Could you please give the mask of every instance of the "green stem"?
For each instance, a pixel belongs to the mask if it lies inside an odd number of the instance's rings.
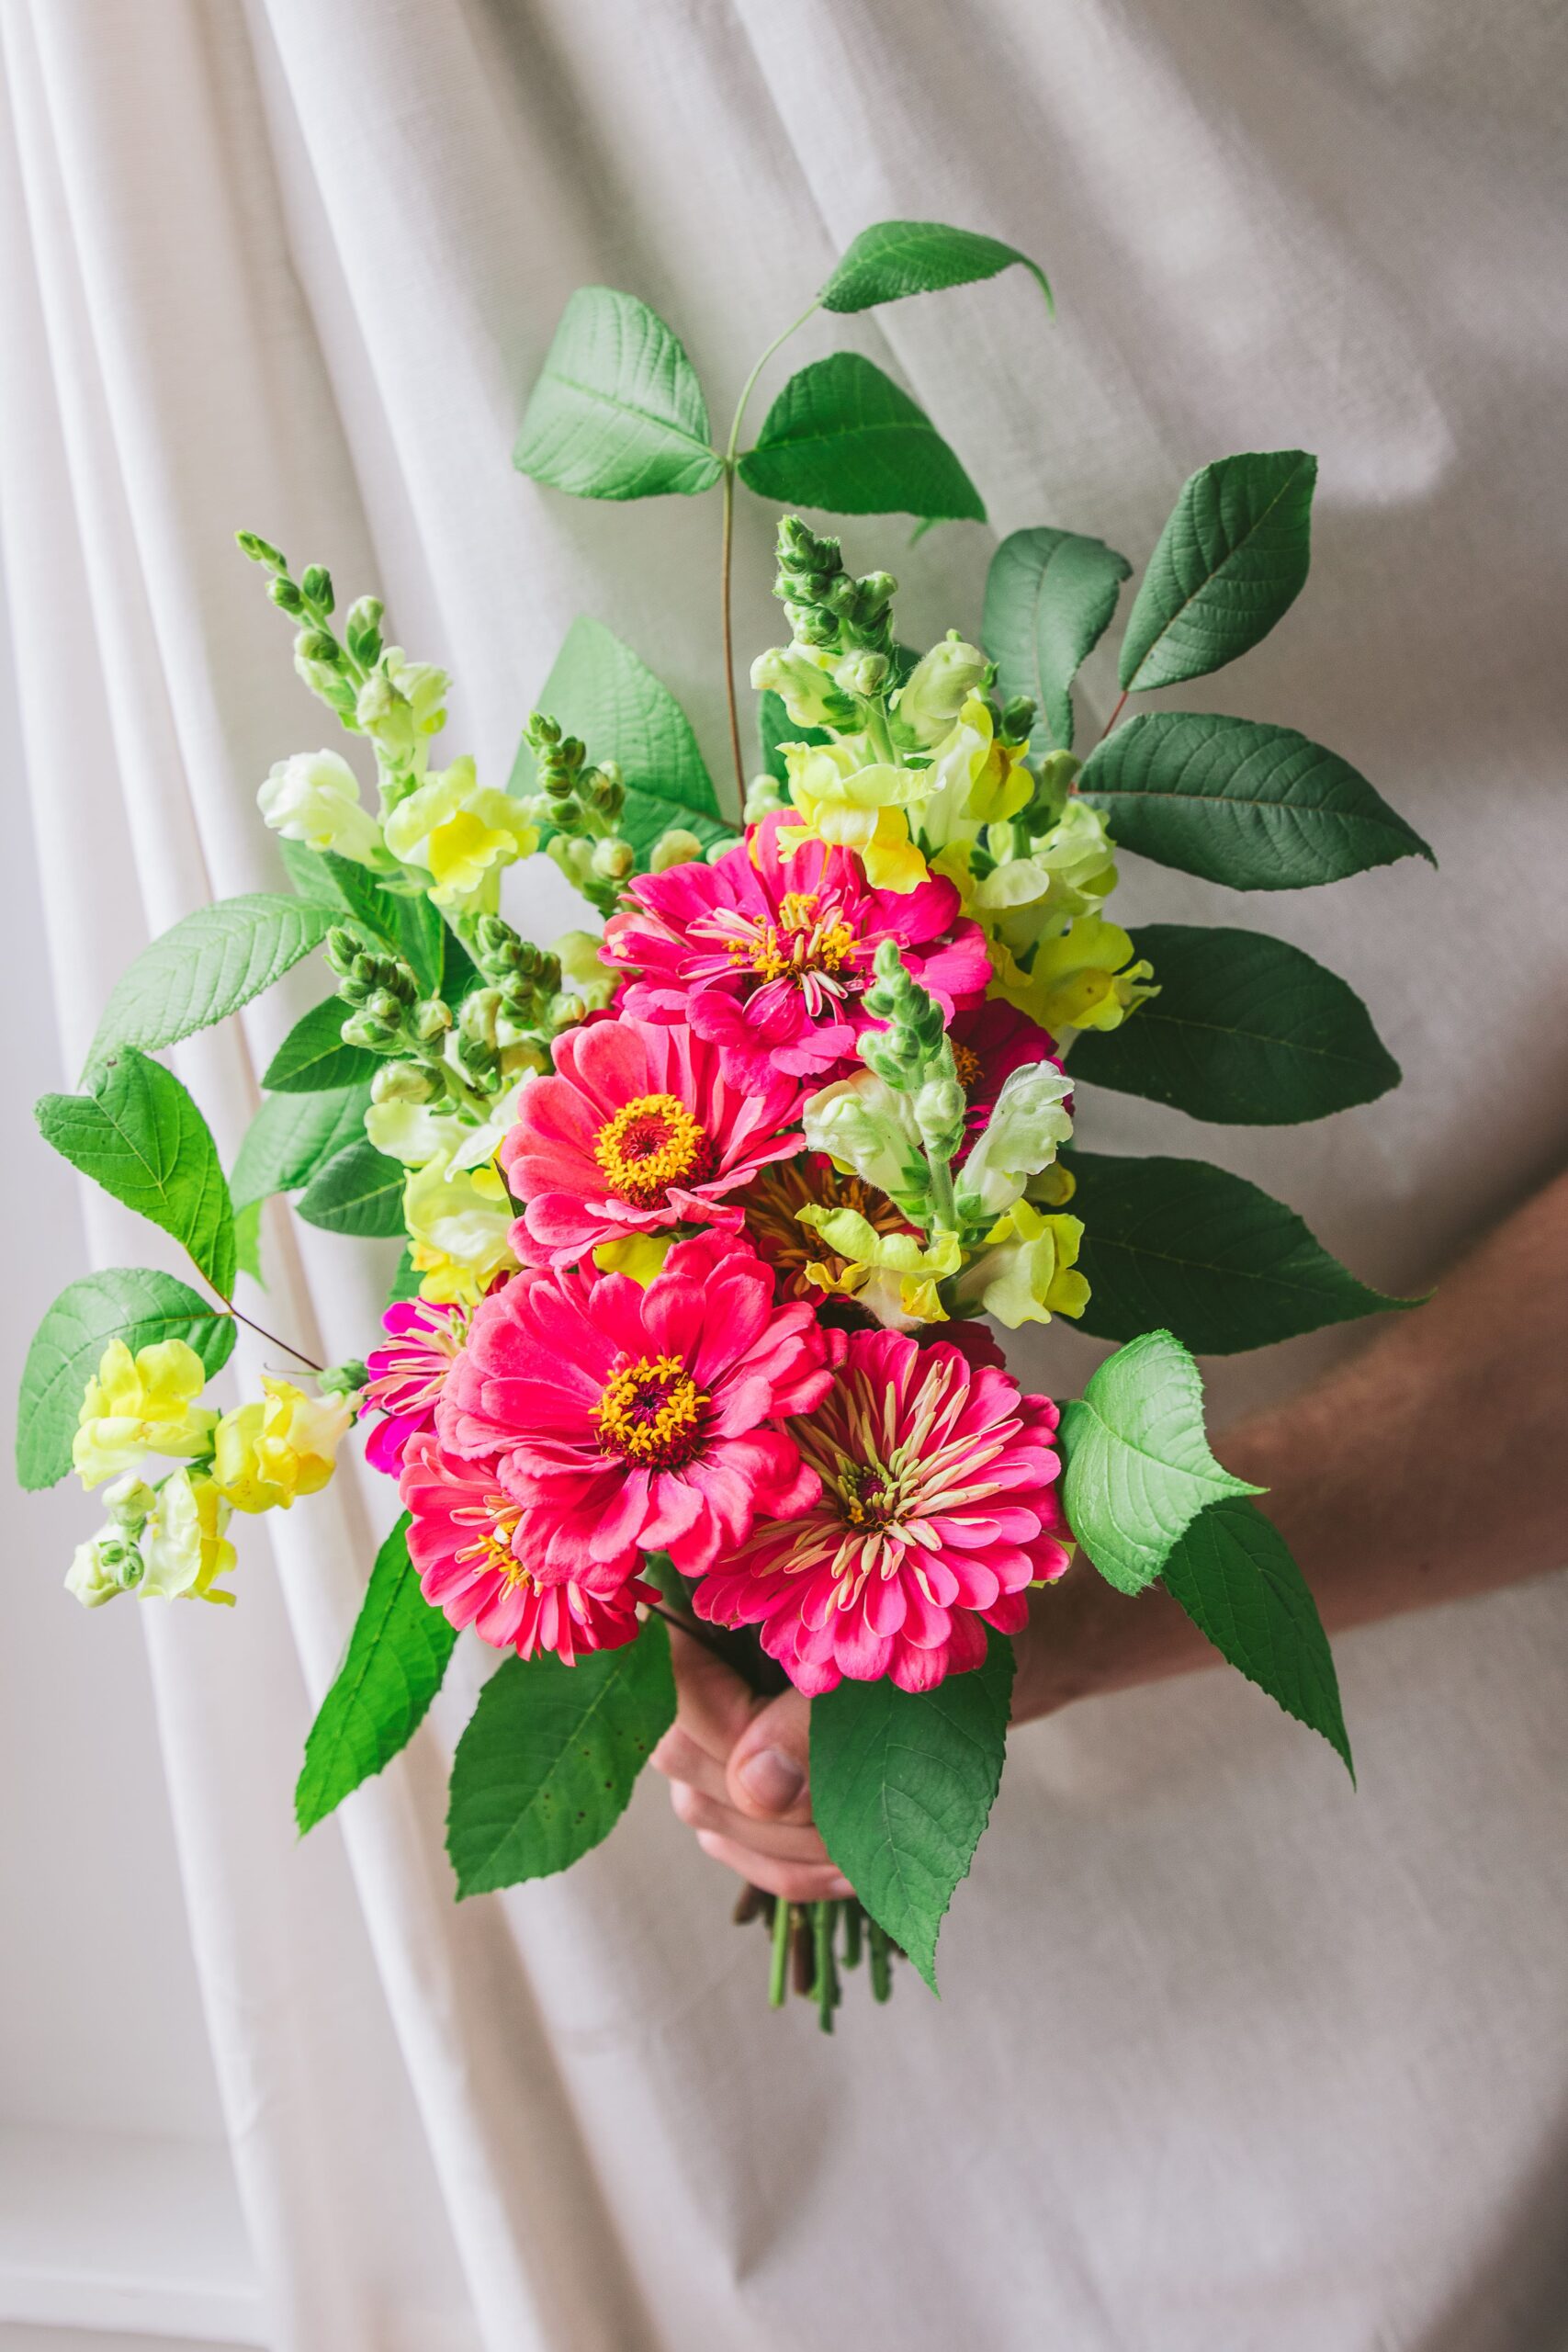
[[[889,732],[883,699],[879,696],[868,710],[866,732],[883,763],[897,766],[903,764]]]
[[[851,1899],[842,1903],[843,1930],[843,1944],[842,1963],[845,1968],[853,1968],[859,1965],[862,1956],[863,1914],[858,1900]]]
[[[775,1897],[772,1954],[768,1997],[771,2007],[781,2008],[785,2003],[790,1933],[790,1905],[781,1897]]]
[[[815,1951],[819,2030],[829,2034],[834,2030],[833,2010],[840,1997],[833,1950],[836,1923],[837,1903],[825,1899],[813,1905]]]
[[[868,1915],[866,1923],[871,1985],[874,1996],[878,2003],[885,2003],[890,1996],[892,1987],[889,1940],[876,1920]]]
[[[732,578],[734,495],[739,436],[749,400],[768,360],[807,322],[819,307],[819,297],[765,348],[745,381],[734,413],[722,461],[721,616],[724,667],[739,812],[743,820],[746,784],[734,674],[731,582]]]

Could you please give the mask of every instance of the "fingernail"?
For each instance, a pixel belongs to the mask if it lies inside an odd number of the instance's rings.
[[[828,1899],[848,1899],[853,1895],[854,1890],[850,1882],[840,1876],[830,1882],[828,1890]]]
[[[806,1783],[806,1774],[795,1760],[779,1748],[770,1747],[755,1752],[739,1769],[739,1777],[750,1798],[764,1811],[781,1813],[787,1810],[798,1798]]]

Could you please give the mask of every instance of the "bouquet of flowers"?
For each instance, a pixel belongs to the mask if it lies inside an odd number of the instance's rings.
[[[1122,1089],[1209,1121],[1282,1125],[1372,1101],[1399,1077],[1352,990],[1303,952],[1250,928],[1117,924],[1106,910],[1125,852],[1245,891],[1315,886],[1427,847],[1351,766],[1290,729],[1168,707],[1123,718],[1127,699],[1216,671],[1266,634],[1305,580],[1314,461],[1295,450],[1224,458],[1188,481],[1136,590],[1120,648],[1121,700],[1087,757],[1076,749],[1074,677],[1112,619],[1130,564],[1099,540],[1055,527],[1017,529],[997,549],[978,630],[915,653],[896,634],[893,578],[848,569],[839,541],[784,514],[776,585],[790,633],[754,662],[762,758],[747,782],[730,650],[731,524],[739,489],[812,510],[984,520],[961,460],[907,394],[865,357],[841,351],[797,371],[742,449],[753,370],[722,451],[681,342],[632,296],[590,288],[570,301],[525,415],[515,463],[538,483],[600,499],[721,492],[723,648],[738,792],[731,822],[673,695],[595,621],[572,627],[502,790],[461,755],[437,766],[448,678],[386,640],[380,603],[364,596],[339,620],[330,575],[241,534],[296,635],[298,673],[375,763],[376,805],[336,750],[280,760],[258,793],[292,888],[199,908],[151,946],[114,989],[77,1091],[38,1105],[49,1144],[184,1248],[212,1297],[159,1271],[117,1268],[70,1283],[29,1352],[17,1443],[24,1485],[78,1472],[107,1513],[66,1577],[77,1600],[231,1600],[235,1517],[288,1508],[323,1486],[355,1425],[402,1504],[308,1743],[295,1803],[308,1830],[408,1742],[464,1628],[504,1654],[456,1751],[447,1840],[460,1895],[562,1870],[608,1834],[676,1706],[667,1620],[717,1647],[755,1687],[808,1693],[815,1817],[856,1899],[800,1908],[765,1898],[776,2003],[791,1973],[830,2028],[843,1966],[864,1953],[879,1997],[900,1951],[933,1987],[937,1929],[987,1819],[1003,1762],[1015,1635],[1072,1563],[1132,1598],[1159,1579],[1224,1657],[1350,1760],[1328,1645],[1302,1577],[1254,1497],[1210,1452],[1195,1361],[1394,1306],[1330,1257],[1288,1206],[1202,1160],[1095,1156],[1076,1142],[1095,1087]],[[277,1372],[226,1411],[206,1401],[260,1283],[263,1204],[284,1193],[319,1227],[404,1242],[382,1329],[362,1361]],[[317,949],[333,988],[283,1039],[232,1168],[162,1051],[237,1010]],[[865,231],[810,308],[843,312],[988,277],[1032,262],[987,236],[908,221]],[[995,1332],[1062,1317],[1116,1348],[1066,1404],[1020,1390]],[[551,858],[601,922],[538,947],[501,912],[502,874],[536,854]]]

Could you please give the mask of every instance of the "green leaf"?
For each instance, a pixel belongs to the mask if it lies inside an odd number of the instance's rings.
[[[1128,692],[1145,692],[1214,672],[1256,645],[1285,613],[1304,583],[1309,567],[1311,509],[1317,468],[1315,458],[1300,450],[1239,454],[1203,468],[1186,482],[1164,530],[1136,595],[1121,653],[1120,682]]]
[[[1282,1125],[1313,1120],[1375,1099],[1400,1082],[1400,1069],[1382,1044],[1361,1001],[1347,983],[1296,946],[1246,930],[1171,924],[1145,926],[1134,935],[1134,954],[1153,963],[1160,991],[1113,1032],[1082,1032],[1073,1044],[1072,1078],[1164,1102],[1204,1122]]]
[[[759,735],[763,770],[780,784],[787,783],[787,768],[780,747],[785,743],[802,742],[820,746],[830,740],[825,729],[796,726],[790,718],[783,698],[771,688],[761,693],[759,704]]]
[[[231,1194],[239,1208],[300,1187],[350,1142],[364,1137],[364,1116],[370,1101],[369,1084],[360,1083],[333,1092],[303,1096],[276,1095],[265,1098],[242,1143],[231,1180]]]
[[[365,932],[372,944],[401,956],[412,966],[425,995],[441,992],[447,928],[425,894],[405,895],[385,888],[365,866],[332,853],[315,853],[308,844],[280,839],[277,846],[294,888],[305,899],[335,910],[335,920]]]
[[[1430,848],[1348,763],[1290,729],[1211,714],[1142,714],[1106,737],[1087,760],[1079,782],[1083,797],[1106,815],[1118,847],[1237,889],[1284,889],[1324,884],[1416,854],[1437,864]]]
[[[167,1340],[182,1340],[199,1355],[210,1376],[220,1371],[233,1349],[236,1325],[182,1283],[159,1271],[117,1267],[69,1283],[46,1313],[32,1340],[25,1365],[19,1396],[16,1451],[18,1483],[33,1491],[53,1485],[72,1468],[72,1446],[87,1383],[111,1340],[120,1338],[132,1351]]]
[[[305,1834],[407,1745],[439,1688],[457,1639],[457,1630],[439,1610],[424,1600],[406,1542],[409,1516],[402,1515],[379,1550],[344,1658],[309,1733],[294,1804],[299,1831]]]
[[[1127,1340],[1156,1323],[1166,1326],[1197,1354],[1225,1354],[1268,1345],[1322,1327],[1416,1304],[1371,1290],[1322,1248],[1300,1216],[1255,1185],[1209,1163],[1175,1158],[1125,1158],[1073,1152],[1068,1162],[1077,1185],[1072,1206],[1086,1227],[1077,1263],[1092,1292],[1079,1328],[1098,1337]]]
[[[908,1694],[887,1679],[866,1683],[847,1679],[811,1705],[810,1780],[814,1816],[830,1856],[874,1918],[904,1949],[934,1994],[936,1939],[954,1890],[967,1871],[990,1812],[1001,1774],[1013,1675],[1012,1645],[1006,1636],[991,1632],[985,1664],[972,1671],[951,1674],[932,1690]]]
[[[334,995],[310,1010],[290,1031],[265,1072],[261,1084],[268,1091],[299,1093],[330,1091],[372,1078],[380,1058],[365,1048],[344,1044],[341,1030],[349,1012],[343,1000]]]
[[[1016,265],[1026,268],[1037,280],[1050,314],[1055,313],[1053,295],[1043,271],[1023,253],[989,236],[936,222],[892,220],[869,226],[853,240],[818,297],[824,308],[840,313],[860,311],[883,303],[991,277]]]
[[[627,787],[623,831],[643,858],[661,832],[673,826],[685,827],[706,845],[731,835],[720,815],[715,790],[689,721],[674,696],[629,648],[596,621],[582,616],[574,622],[536,704],[586,744],[592,759],[618,761]],[[534,789],[533,755],[525,739],[513,771],[511,790],[526,794]]]
[[[520,472],[572,495],[620,501],[666,493],[697,494],[712,487],[723,469],[711,446],[708,414],[697,377],[678,337],[652,310],[632,296],[596,286],[578,289],[569,300],[524,416],[513,459]]]
[[[1002,703],[1021,695],[1033,698],[1040,709],[1032,749],[1072,748],[1074,735],[1071,682],[1113,616],[1122,582],[1130,575],[1131,564],[1100,540],[1062,530],[1034,527],[1011,534],[998,548],[987,576],[982,632],[985,650],[998,664],[997,696]]]
[[[956,456],[916,403],[879,368],[855,353],[839,353],[807,366],[788,380],[769,412],[756,446],[739,458],[739,476],[752,491],[766,498],[847,514],[908,513],[923,518],[986,520],[985,506]]]
[[[1222,1655],[1291,1714],[1325,1738],[1355,1777],[1333,1657],[1313,1597],[1282,1537],[1256,1505],[1243,1498],[1211,1504],[1190,1525],[1166,1558],[1162,1580],[1174,1598]]]
[[[1134,1595],[1156,1579],[1174,1544],[1201,1510],[1225,1498],[1262,1491],[1224,1471],[1210,1451],[1203,1425],[1201,1379],[1188,1351],[1171,1331],[1147,1331],[1097,1367],[1081,1397],[1063,1408],[1058,1439],[1066,1459],[1064,1503],[1070,1528],[1100,1573],[1120,1590]]]
[[[626,1808],[637,1775],[675,1713],[675,1692],[665,1626],[652,1618],[629,1646],[584,1654],[570,1667],[548,1652],[506,1661],[486,1684],[457,1748],[451,1779],[446,1845],[462,1898],[564,1870],[604,1839]]]
[[[236,1266],[233,1219],[229,1193],[210,1131],[193,1099],[173,1072],[128,1046],[103,1072],[92,1095],[45,1095],[35,1107],[39,1128],[54,1149],[118,1200],[170,1235],[225,1299],[231,1295]]]
[[[197,910],[152,944],[115,985],[83,1073],[89,1080],[122,1046],[164,1047],[226,1017],[268,988],[325,937],[336,918],[327,908],[280,895],[256,894],[225,900]]]
[[[344,1148],[319,1168],[295,1206],[301,1218],[327,1230],[359,1237],[401,1237],[405,1230],[402,1204],[407,1170],[401,1162],[381,1153],[364,1136]]]

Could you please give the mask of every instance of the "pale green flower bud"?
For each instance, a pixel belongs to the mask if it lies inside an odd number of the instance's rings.
[[[916,1093],[913,1105],[916,1122],[930,1152],[946,1161],[952,1159],[963,1141],[967,1107],[966,1092],[955,1078],[941,1075],[925,1081]]]
[[[860,719],[860,709],[852,697],[835,684],[830,663],[825,655],[820,662],[800,646],[772,649],[758,657],[751,666],[750,682],[758,692],[769,690],[780,695],[793,725],[843,729],[853,728]]]
[[[489,988],[473,991],[463,1002],[458,1016],[459,1037],[469,1043],[480,1043],[492,1049],[496,1046],[498,1023],[502,1009],[502,995],[499,989]]]
[[[64,1580],[66,1589],[86,1608],[99,1607],[132,1587],[141,1575],[142,1564],[135,1545],[125,1542],[113,1528],[106,1528],[96,1536],[77,1546]]]
[[[412,758],[415,744],[414,715],[411,705],[398,691],[382,669],[376,669],[359,690],[355,705],[355,716],[361,729],[371,736],[379,752],[392,764],[402,764]]]
[[[445,1001],[438,998],[430,998],[416,1004],[410,1017],[410,1025],[415,1040],[423,1046],[436,1043],[453,1026],[453,1014]]]
[[[886,682],[890,665],[886,654],[874,651],[862,651],[849,655],[838,664],[833,673],[836,684],[848,695],[866,698],[878,694]]]
[[[319,1376],[319,1385],[323,1395],[356,1396],[367,1384],[369,1377],[367,1365],[361,1360],[351,1360],[340,1364],[327,1367]]]
[[[895,708],[902,731],[912,742],[924,749],[934,749],[951,731],[965,702],[988,680],[992,667],[984,653],[953,632],[921,659],[897,695]]]
[[[351,654],[366,668],[372,668],[378,660],[382,650],[380,625],[384,611],[381,600],[373,596],[359,598],[350,608],[344,621],[344,638]]]
[[[653,845],[649,854],[650,872],[660,874],[676,865],[699,860],[703,855],[703,844],[695,835],[682,828],[671,828],[663,832]]]
[[[748,825],[760,821],[762,817],[790,804],[787,786],[765,772],[753,777],[748,786],[743,810],[743,820]]]
[[[929,1173],[908,1096],[897,1092],[869,1069],[851,1079],[834,1082],[807,1099],[801,1116],[807,1149],[827,1153],[840,1170],[857,1176],[886,1194],[919,1222],[929,1208]]]
[[[378,862],[382,853],[381,831],[375,819],[360,803],[358,779],[338,753],[325,750],[313,753],[300,753],[275,764],[257,793],[257,803],[266,823],[285,838],[303,842],[319,852],[331,851],[364,865]]]
[[[321,611],[330,615],[333,611],[334,596],[331,575],[323,566],[307,565],[301,576],[299,585],[302,595],[307,602]]]
[[[106,1489],[104,1502],[110,1521],[124,1532],[134,1538],[154,1508],[156,1498],[154,1489],[132,1471],[123,1476]]]
[[[631,844],[621,838],[610,838],[600,841],[593,848],[591,860],[591,870],[594,876],[604,880],[617,881],[625,879],[634,870],[636,859]]]
[[[257,534],[241,529],[235,535],[237,544],[249,560],[262,564],[278,574],[287,571],[287,560],[283,554]]]
[[[385,1063],[376,1071],[371,1082],[372,1101],[378,1103],[406,1102],[417,1104],[429,1103],[441,1091],[441,1082],[437,1075],[426,1065],[408,1060],[393,1060]]]
[[[1072,1090],[1070,1079],[1048,1062],[1039,1062],[1013,1070],[1003,1084],[985,1130],[956,1177],[957,1210],[965,1225],[996,1217],[1023,1197],[1026,1183],[1055,1159],[1058,1147],[1071,1136],[1073,1120],[1064,1105]]]

